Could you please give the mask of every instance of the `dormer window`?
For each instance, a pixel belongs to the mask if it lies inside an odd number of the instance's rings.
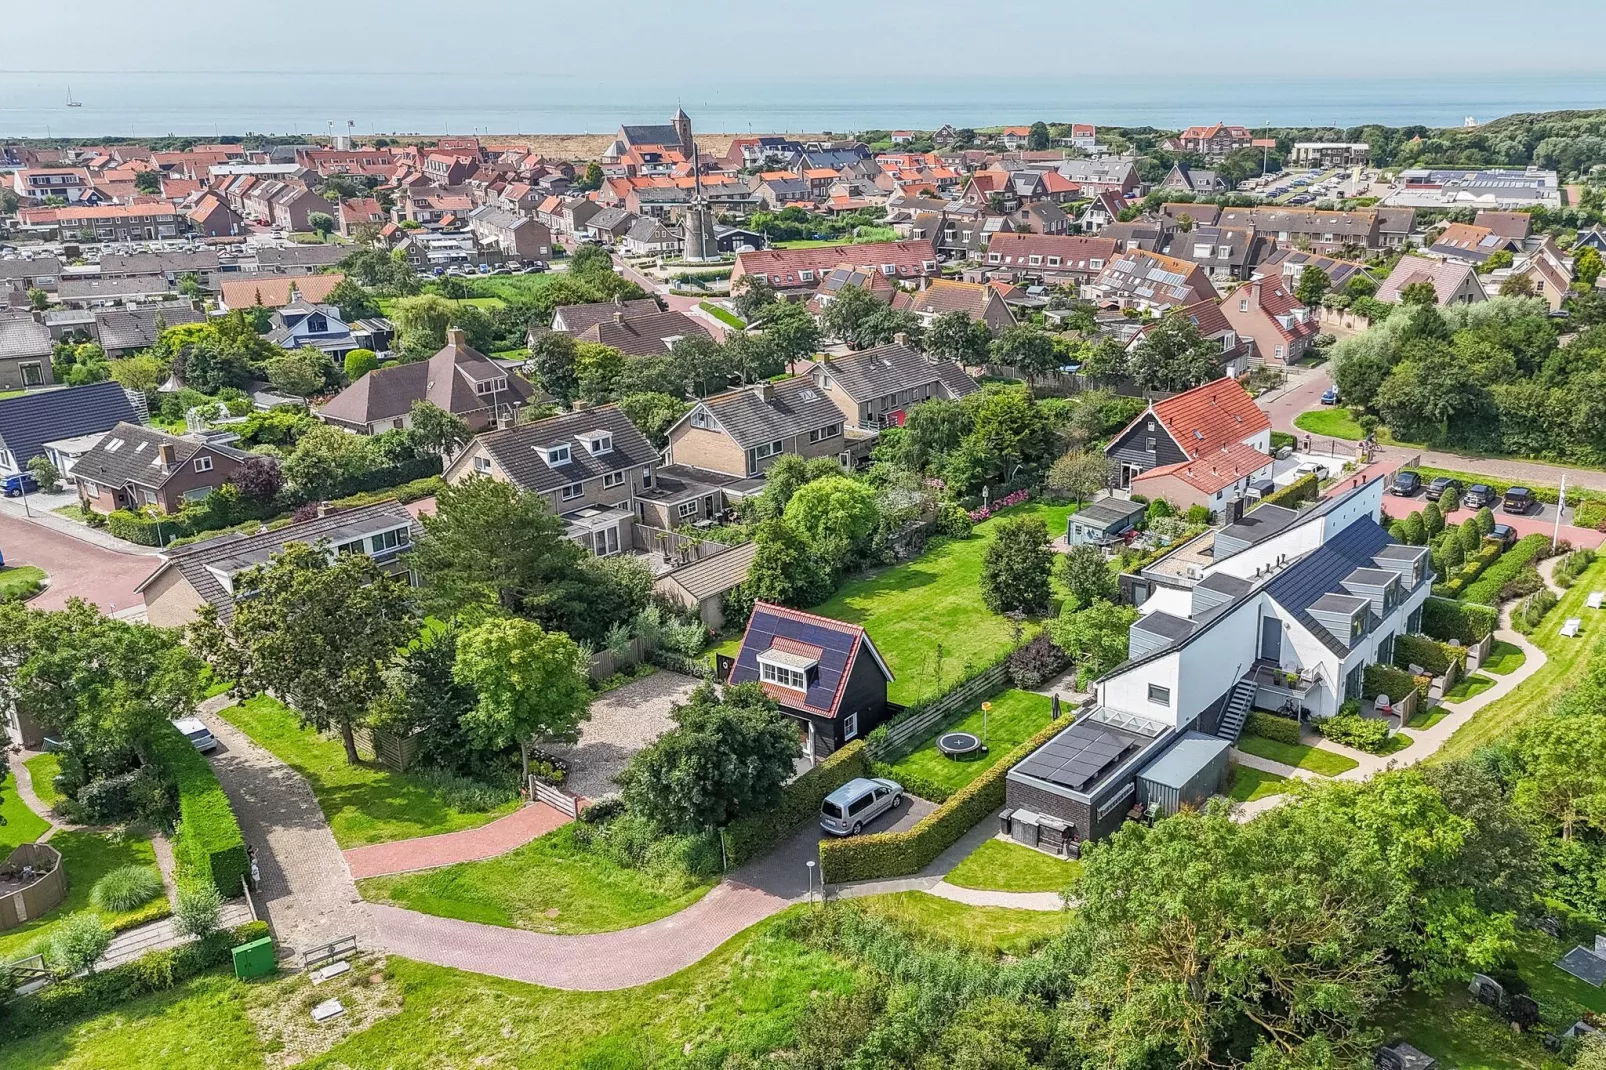
[[[592,455],[602,455],[612,452],[613,446],[613,440],[610,432],[598,431],[582,437],[588,451]]]
[[[817,660],[805,656],[771,648],[758,656],[757,660],[761,681],[805,693],[808,686],[810,671],[816,667]]]
[[[571,451],[568,443],[562,443],[543,448],[544,458],[549,467],[555,467],[567,464],[571,461]]]
[[[711,427],[712,423],[711,419],[708,413],[703,410],[699,409],[693,412],[690,418],[690,422],[693,427],[705,429]]]

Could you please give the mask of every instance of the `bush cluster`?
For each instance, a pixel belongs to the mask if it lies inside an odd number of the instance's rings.
[[[1313,472],[1296,480],[1262,499],[1261,505],[1271,504],[1289,508],[1296,508],[1303,502],[1316,500],[1319,495],[1319,481]]]
[[[1585,548],[1567,554],[1557,565],[1553,573],[1553,579],[1556,585],[1564,589],[1570,588],[1580,575],[1593,564],[1597,556],[1595,551]]]
[[[1513,608],[1512,615],[1513,628],[1520,633],[1526,635],[1535,631],[1542,623],[1545,617],[1557,604],[1559,600],[1555,593],[1547,589],[1541,589],[1523,599]]]
[[[1342,714],[1319,721],[1316,728],[1323,736],[1337,743],[1372,753],[1379,753],[1388,740],[1390,734],[1387,722],[1380,718],[1367,718],[1354,714]]]
[[[1009,673],[1016,687],[1026,690],[1035,690],[1070,666],[1070,658],[1052,639],[1044,630],[1009,655]]]
[[[1490,607],[1441,597],[1430,597],[1424,603],[1421,624],[1423,634],[1442,641],[1456,640],[1465,645],[1477,643],[1494,632],[1498,622],[1498,611]]]
[[[1421,666],[1434,676],[1444,675],[1453,662],[1464,670],[1467,657],[1467,651],[1461,647],[1455,647],[1428,637],[1403,634],[1396,637],[1394,651],[1394,664],[1402,669],[1414,664]]]
[[[1299,744],[1301,740],[1301,727],[1298,721],[1271,713],[1260,711],[1251,711],[1246,720],[1244,730],[1249,733],[1287,744]]]
[[[1500,544],[1491,542],[1483,545],[1476,553],[1466,558],[1464,564],[1444,571],[1449,577],[1446,582],[1433,585],[1432,593],[1446,598],[1457,598],[1495,562],[1499,560],[1505,551]],[[1454,537],[1448,533],[1445,538]]]
[[[239,824],[208,760],[171,724],[163,725],[149,741],[152,763],[176,786],[179,815],[173,840],[177,881],[180,886],[199,881],[211,882],[225,897],[237,896],[250,865]]]
[[[1476,580],[1466,585],[1460,596],[1463,600],[1492,606],[1498,605],[1501,591],[1507,584],[1515,580],[1525,567],[1544,557],[1549,548],[1550,536],[1536,533],[1525,537],[1499,557],[1498,561],[1487,567]]]
[[[1381,695],[1387,695],[1392,702],[1398,703],[1409,691],[1420,690],[1425,699],[1425,689],[1419,679],[1408,672],[1391,666],[1379,663],[1367,666],[1364,672],[1362,695],[1369,700]]]
[[[725,846],[730,866],[735,867],[763,854],[804,821],[815,818],[826,796],[850,780],[867,775],[867,757],[863,740],[855,740],[789,783],[779,804],[767,812],[734,822],[725,830]]]
[[[90,894],[90,901],[98,910],[121,913],[136,909],[163,893],[163,883],[159,871],[151,866],[133,864],[119,867],[108,872],[95,883]]]

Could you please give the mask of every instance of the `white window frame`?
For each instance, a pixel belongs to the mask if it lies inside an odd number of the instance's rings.
[[[1171,689],[1166,686],[1150,683],[1147,689],[1147,697],[1149,702],[1162,705],[1169,706],[1171,698]]]
[[[208,456],[201,456],[196,458],[193,463],[194,471],[198,473],[203,473],[211,471],[213,467],[212,457]]]
[[[605,489],[609,489],[620,486],[625,482],[625,476],[623,471],[607,472],[603,478],[603,485]]]
[[[554,467],[570,463],[572,456],[570,448],[566,442],[557,445],[546,447],[543,454],[547,464]]]
[[[680,503],[677,507],[677,515],[678,519],[684,520],[697,515],[700,511],[700,502],[696,498],[689,501]]]
[[[849,741],[857,737],[858,733],[858,716],[856,712],[847,715],[843,721],[843,736],[844,742]]]
[[[473,464],[473,469],[476,473],[483,474],[489,474],[492,470],[492,461],[487,457],[482,455],[474,457]]]
[[[561,501],[571,501],[578,498],[583,497],[584,493],[583,483],[579,482],[562,486],[559,492]]]
[[[807,692],[807,672],[759,658],[758,663],[761,681],[803,693]]]

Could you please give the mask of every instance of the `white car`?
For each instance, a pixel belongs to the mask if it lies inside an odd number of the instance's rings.
[[[219,742],[200,719],[192,717],[177,719],[171,723],[202,753],[208,753],[218,748]]]
[[[1317,462],[1307,462],[1296,468],[1296,476],[1301,477],[1314,474],[1320,480],[1328,478],[1330,471],[1325,465]]]

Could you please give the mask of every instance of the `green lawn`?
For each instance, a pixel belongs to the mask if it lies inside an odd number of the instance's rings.
[[[1520,668],[1526,661],[1526,653],[1517,645],[1501,640],[1496,640],[1491,645],[1489,656],[1479,666],[1480,671],[1503,675],[1509,674]]]
[[[1478,672],[1458,680],[1444,696],[1444,701],[1452,703],[1464,701],[1480,694],[1494,686],[1495,680]]]
[[[258,696],[221,711],[221,715],[308,780],[341,849],[477,827],[518,808],[516,800],[484,813],[463,812],[448,806],[418,779],[367,763],[348,766],[341,742],[302,727],[294,713],[273,698]]]
[[[971,538],[947,541],[913,560],[846,583],[833,597],[811,611],[836,619],[864,625],[895,677],[888,689],[888,699],[908,706],[964,675],[966,665],[983,666],[1011,646],[1011,621],[984,608],[978,592],[982,560],[991,532],[998,521],[996,517],[977,525]],[[1034,516],[1044,519],[1051,537],[1062,533],[1074,505],[1033,502],[1006,511],[1009,517]],[[937,654],[941,653],[939,678]]]
[[[1365,432],[1361,427],[1350,415],[1348,409],[1337,406],[1302,413],[1294,420],[1294,426],[1313,435],[1351,440],[1358,440],[1365,437]]]
[[[1577,638],[1560,637],[1555,628],[1543,628],[1529,639],[1547,654],[1548,661],[1510,692],[1480,709],[1456,731],[1435,756],[1433,760],[1450,760],[1469,756],[1480,747],[1490,744],[1511,731],[1535,713],[1547,710],[1558,696],[1577,682],[1586,668],[1597,641],[1604,634],[1598,624],[1601,614],[1585,612],[1583,607],[1590,591],[1606,583],[1606,556],[1583,572],[1573,587],[1564,593],[1550,619],[1559,621],[1575,616],[1584,619],[1583,629]]]
[[[1277,774],[1239,765],[1234,769],[1228,793],[1229,798],[1237,802],[1247,802],[1282,793],[1287,782],[1287,778]]]
[[[0,567],[0,602],[29,599],[37,592],[48,575],[43,569],[30,565]]]
[[[478,296],[458,299],[448,299],[452,304],[462,306],[470,305],[486,309],[492,309],[505,307],[507,302],[497,296]],[[388,318],[392,315],[397,299],[393,298],[378,298],[375,302],[382,316]]]
[[[25,764],[29,772],[31,784],[35,793],[46,806],[53,809],[62,798],[54,785],[54,779],[60,772],[60,756],[54,753],[41,753],[28,760]]]
[[[975,907],[917,891],[856,898],[846,901],[868,912],[892,920],[904,928],[919,935],[976,949],[1017,956],[1027,954],[1064,929],[1069,915],[1063,911],[1036,911],[997,907]]]
[[[1441,704],[1429,709],[1415,713],[1406,726],[1411,729],[1422,730],[1430,728],[1447,716],[1450,711],[1445,705]]]
[[[210,974],[165,992],[124,1003],[95,1017],[0,1047],[0,1070],[99,1070],[106,1067],[158,1066],[165,1070],[257,1070],[294,1064],[305,1070],[440,1070],[444,1068],[540,1067],[544,1070],[618,1070],[680,1063],[685,1048],[722,1048],[747,1065],[793,1043],[797,1023],[820,999],[852,992],[859,975],[853,966],[780,935],[773,920],[745,931],[693,967],[648,986],[609,992],[560,991],[390,957],[377,987],[364,967],[313,990],[304,973],[241,984],[224,973]],[[355,1010],[316,1031],[306,1016],[311,1006],[332,993]],[[380,1004],[367,1028],[344,1035],[367,1000]]]
[[[0,826],[0,862],[19,844],[35,842],[49,827],[49,823],[42,817],[36,814],[24,803],[16,789],[15,780],[8,768],[0,765],[0,817],[5,821]]]
[[[1357,767],[1357,762],[1343,755],[1302,744],[1288,744],[1251,734],[1244,734],[1237,743],[1237,748],[1245,753],[1328,776],[1334,776]]]
[[[549,933],[593,933],[633,927],[671,914],[700,899],[713,883],[697,883],[621,867],[600,854],[575,845],[572,826],[565,826],[500,857],[416,873],[366,879],[357,884],[365,899],[389,903],[433,915]]]
[[[973,889],[1018,892],[1058,892],[1070,886],[1081,873],[1082,865],[1078,860],[1060,859],[1022,845],[995,838],[987,840],[944,877],[947,883]]]
[[[562,273],[541,273],[515,276],[480,276],[465,280],[473,292],[482,298],[488,297],[501,299],[502,303],[521,301],[529,302],[557,281],[567,277]]]
[[[921,787],[928,784],[943,790],[925,793],[948,796],[970,782],[1049,724],[1052,700],[1047,696],[1011,689],[990,700],[991,709],[985,712],[987,753],[978,758],[958,760],[947,757],[936,748],[936,736],[891,765],[891,777],[904,783],[913,794],[922,794]],[[965,731],[982,738],[984,714],[979,706],[959,721],[944,726],[942,731]]]
[[[48,842],[61,853],[68,880],[68,893],[62,904],[34,920],[0,934],[0,962],[21,956],[31,943],[46,936],[61,919],[76,911],[90,909],[89,894],[95,882],[112,869],[131,864],[156,866],[155,855],[148,835],[127,835],[119,839],[109,835],[82,830],[58,831]],[[130,912],[101,912],[102,920],[112,929],[120,929],[168,915],[169,906],[164,896]]]
[[[747,325],[740,317],[720,306],[711,302],[705,301],[698,304],[701,309],[727,326],[737,330],[744,330]]]

